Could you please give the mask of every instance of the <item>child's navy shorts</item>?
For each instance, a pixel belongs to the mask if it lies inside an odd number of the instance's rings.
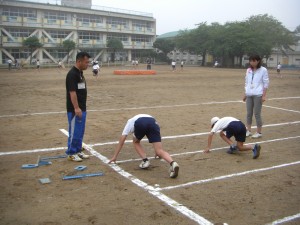
[[[150,143],[161,142],[160,128],[155,119],[151,117],[141,117],[135,121],[134,128],[134,134],[137,139],[140,140],[145,136],[148,138],[149,142]]]
[[[232,138],[230,137],[234,136],[236,141],[241,142],[245,142],[246,138],[246,128],[244,124],[240,121],[233,121],[229,123],[228,127],[223,130],[224,131],[226,131],[226,137],[228,138]]]

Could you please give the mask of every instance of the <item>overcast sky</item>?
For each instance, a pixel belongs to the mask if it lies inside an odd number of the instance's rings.
[[[271,15],[283,24],[287,28],[293,32],[300,23],[300,0],[220,0],[92,0],[92,4],[109,7],[152,13],[156,21],[157,35],[188,28],[188,29],[195,28],[195,24],[201,23],[206,21],[208,25],[215,21],[223,24],[227,22],[238,21],[243,21],[253,15],[266,14]]]

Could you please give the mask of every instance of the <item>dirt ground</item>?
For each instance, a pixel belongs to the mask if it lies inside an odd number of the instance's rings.
[[[125,178],[94,156],[81,163],[70,162],[63,158],[50,160],[53,164],[32,169],[21,169],[22,164],[34,164],[39,157],[63,155],[65,150],[67,138],[59,129],[67,129],[68,125],[65,109],[65,77],[68,70],[48,69],[39,70],[10,71],[4,70],[0,71],[0,123],[0,179],[0,224],[11,225],[35,224],[40,225],[72,225],[76,224],[115,225],[192,225],[197,223]],[[216,177],[296,162],[295,164],[244,175],[166,190],[161,192],[214,224],[223,223],[238,225],[257,225],[264,224],[300,213],[300,148],[300,71],[283,71],[283,79],[277,78],[275,70],[269,69],[270,86],[262,112],[265,127],[263,132],[261,157],[254,161],[250,152],[230,155],[226,153],[226,145],[217,134],[213,141],[214,151],[208,154],[201,153],[207,143],[207,135],[190,135],[163,139],[163,146],[180,165],[180,173],[177,179],[169,179],[168,174],[168,164],[158,159],[151,159],[151,167],[147,170],[138,169],[139,161],[131,143],[125,145],[118,158],[120,167],[137,178],[152,186],[163,188]],[[162,136],[166,137],[208,132],[211,116],[232,116],[245,121],[246,113],[245,105],[242,101],[245,70],[233,69],[186,67],[181,71],[172,72],[169,66],[153,66],[158,75],[113,75],[113,70],[126,68],[115,67],[103,68],[98,79],[92,76],[91,68],[85,71],[88,90],[88,112],[84,142],[109,159],[112,155],[116,145],[107,143],[117,141],[127,120],[136,114],[146,113],[155,117],[160,124]],[[62,180],[62,176],[83,173],[93,173],[102,171],[103,176],[72,180]],[[149,157],[153,157],[154,153],[150,144],[143,142]],[[84,164],[88,168],[81,172],[76,172],[73,167]],[[39,178],[51,178],[51,184],[40,184]],[[300,224],[300,218],[284,224]],[[247,142],[255,142],[249,138]]]

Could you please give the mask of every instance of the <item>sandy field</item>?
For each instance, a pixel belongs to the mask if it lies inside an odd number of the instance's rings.
[[[274,69],[269,70],[270,86],[262,114],[264,123],[263,136],[260,140],[247,139],[247,143],[261,142],[261,155],[257,160],[253,160],[251,151],[230,155],[226,153],[228,146],[215,134],[211,153],[207,154],[202,153],[207,144],[207,133],[210,129],[210,119],[214,116],[233,116],[245,122],[246,108],[242,101],[245,69],[186,67],[181,71],[172,72],[169,66],[152,66],[158,75],[113,75],[113,70],[130,68],[124,67],[103,67],[97,80],[92,74],[91,69],[85,70],[88,92],[88,108],[86,130],[84,141],[89,147],[90,158],[80,163],[70,162],[64,158],[50,159],[53,164],[31,169],[21,169],[23,164],[35,164],[39,157],[64,156],[66,147],[67,137],[60,129],[68,129],[65,94],[65,77],[68,70],[49,69],[16,71],[0,70],[0,120],[1,124],[0,133],[0,224],[7,225],[134,225],[187,225],[202,224],[259,225],[281,220],[288,225],[300,224],[300,130],[300,71],[282,71],[283,79],[278,78]],[[180,166],[179,176],[175,179],[170,179],[168,174],[169,164],[159,159],[154,159],[154,152],[151,145],[146,141],[142,142],[151,161],[151,167],[146,170],[139,169],[140,160],[131,143],[126,143],[119,156],[117,165],[108,165],[106,160],[112,157],[118,139],[127,120],[138,113],[150,114],[156,118],[161,128],[163,148],[170,153]],[[63,180],[63,176],[102,172],[104,176],[88,177],[83,179]],[[77,172],[74,168],[79,165],[87,166],[86,170]],[[40,178],[49,178],[52,183],[40,184]],[[290,218],[296,215],[296,220]],[[139,67],[146,68],[146,64]]]

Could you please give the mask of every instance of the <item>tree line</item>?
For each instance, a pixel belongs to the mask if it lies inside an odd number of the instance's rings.
[[[234,59],[239,57],[239,67],[242,67],[242,58],[247,55],[257,54],[268,60],[275,48],[283,54],[287,54],[288,51],[292,51],[291,46],[296,45],[299,39],[297,35],[300,31],[300,25],[292,32],[285,27],[276,19],[268,14],[252,16],[245,21],[238,22],[227,22],[226,24],[222,25],[218,23],[213,23],[209,25],[205,22],[198,24],[195,29],[187,30],[181,30],[176,37],[169,39],[158,38],[154,43],[154,47],[160,50],[160,53],[164,55],[163,58],[169,53],[174,50],[179,50],[202,56],[202,65],[205,65],[207,53],[224,66],[234,66]]]

